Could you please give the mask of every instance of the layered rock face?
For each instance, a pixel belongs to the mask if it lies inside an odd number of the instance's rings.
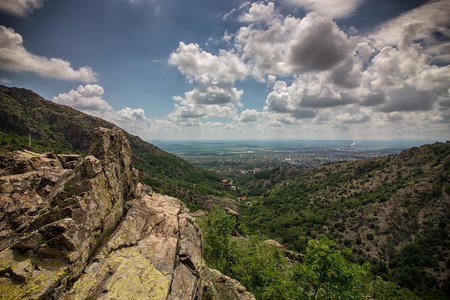
[[[89,155],[84,158],[74,155],[37,154],[30,152],[15,152],[0,157],[0,299],[84,299],[88,298],[105,299],[193,299],[202,297],[203,268],[201,231],[195,219],[189,216],[183,204],[177,199],[152,193],[149,187],[138,183],[137,172],[131,167],[131,151],[127,140],[119,128],[110,129],[98,128],[95,132]]]

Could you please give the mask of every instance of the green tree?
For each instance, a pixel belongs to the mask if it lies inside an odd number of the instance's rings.
[[[365,279],[368,274],[368,265],[361,266],[344,259],[351,252],[347,249],[341,250],[335,249],[335,244],[329,239],[325,235],[321,235],[320,240],[309,240],[303,263],[294,266],[291,275],[293,280],[298,283],[298,298],[303,299],[363,299],[364,287],[366,286]]]
[[[288,265],[282,252],[279,248],[265,244],[258,236],[253,236],[246,240],[239,240],[233,241],[232,246],[233,250],[231,254],[230,261],[232,261],[231,271],[229,276],[236,279],[255,295],[257,299],[289,299],[288,295],[289,281],[287,274]]]
[[[203,226],[205,235],[204,236],[204,255],[206,260],[211,267],[218,269],[223,272],[229,268],[228,258],[230,254],[230,242],[233,226],[234,228],[235,221],[234,217],[229,216],[223,209],[216,205],[208,215]]]

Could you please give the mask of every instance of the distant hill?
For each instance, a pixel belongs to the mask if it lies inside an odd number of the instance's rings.
[[[399,154],[351,162],[334,163],[312,168],[281,168],[250,175],[235,179],[236,184],[248,189],[251,205],[243,206],[241,212],[244,216],[243,223],[253,232],[257,231],[279,241],[290,248],[303,253],[308,239],[317,238],[320,233],[326,234],[341,247],[350,247],[355,257],[360,264],[366,261],[372,262],[374,273],[411,289],[440,289],[450,293],[450,142],[419,146],[403,151]]]
[[[47,100],[30,90],[0,85],[0,151],[8,151],[28,147],[28,134],[32,139],[32,150],[44,151],[88,153],[94,129],[98,127],[113,128],[114,124],[93,116],[85,114],[67,106],[57,104]],[[235,205],[229,201],[223,191],[218,190],[220,179],[216,174],[199,168],[184,160],[164,151],[153,145],[144,141],[138,137],[124,131],[125,135],[129,141],[131,146],[134,166],[141,172],[141,180],[147,183],[158,192],[168,194],[194,205],[210,206],[214,203],[219,203],[226,207]]]

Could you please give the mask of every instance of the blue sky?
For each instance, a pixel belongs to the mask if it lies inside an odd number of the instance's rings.
[[[168,0],[1,0],[0,5],[0,84],[31,89],[47,99],[108,120],[146,140],[215,139],[450,139],[450,5],[449,1],[363,0],[283,0],[276,1]]]

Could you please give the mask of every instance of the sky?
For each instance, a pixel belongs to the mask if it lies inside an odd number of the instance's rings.
[[[450,140],[450,1],[380,0],[280,0],[276,1],[200,0],[1,0],[0,5],[0,84],[30,89],[47,99],[107,120],[147,141],[176,140],[330,139],[425,139]]]

